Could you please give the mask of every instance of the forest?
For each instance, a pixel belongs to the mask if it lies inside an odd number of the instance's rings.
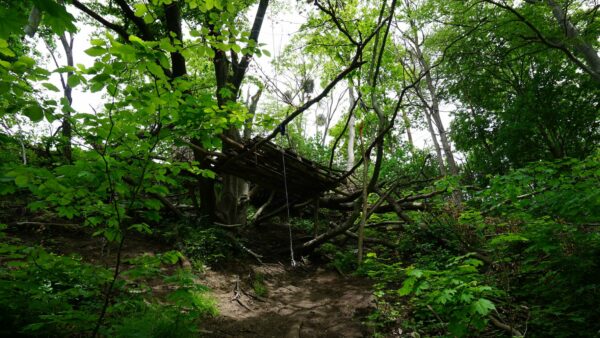
[[[593,0],[0,0],[0,337],[600,337],[600,2]]]

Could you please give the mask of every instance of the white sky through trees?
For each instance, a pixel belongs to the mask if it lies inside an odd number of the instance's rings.
[[[272,64],[273,59],[280,55],[293,36],[297,33],[306,19],[306,13],[299,13],[295,10],[297,1],[289,1],[288,9],[278,6],[276,10],[271,6],[263,23],[259,41],[265,48],[271,52],[271,57],[264,56],[254,59],[249,69],[249,73],[260,78],[268,77],[271,83],[276,84],[281,82]],[[80,64],[90,68],[96,59],[83,52],[90,47],[89,41],[99,28],[84,23],[88,20],[79,20],[78,25],[79,31],[75,34],[73,56],[75,65]],[[93,93],[81,85],[73,89],[73,108],[79,112],[93,113],[94,108],[100,112],[104,103],[103,92]],[[344,95],[339,104],[330,125],[330,129],[338,122],[341,116],[347,112],[349,100],[345,82],[340,82],[332,92],[333,100],[337,101],[340,95]],[[327,114],[325,101],[304,113],[307,136],[314,136],[317,132],[322,133],[322,127],[316,127],[316,118],[318,114]],[[431,137],[426,129],[413,126],[413,139],[417,147],[432,147]],[[43,55],[48,69],[54,69],[55,65],[46,46],[37,35],[34,42],[38,52]],[[451,118],[449,113],[455,106],[446,104],[441,107],[442,119],[448,131]],[[257,113],[261,114],[261,108],[270,100],[276,100],[277,94],[265,92],[262,96]],[[56,120],[53,124],[46,124],[45,130],[37,129],[33,131],[36,135],[52,133],[60,124]],[[61,45],[57,42],[56,55],[60,66],[66,65],[66,59]],[[61,87],[59,75],[54,73],[49,81],[59,88]],[[321,89],[319,85],[318,74],[314,74],[316,96]],[[85,15],[72,6],[69,11],[80,18]],[[62,96],[62,92],[48,94],[58,100]],[[256,10],[250,8],[250,23]],[[244,96],[247,92],[247,88],[241,88]],[[396,124],[402,123],[401,119],[397,119]],[[251,89],[252,95],[257,89]],[[402,135],[402,139],[406,139],[406,135]],[[280,106],[286,104],[279,102]]]

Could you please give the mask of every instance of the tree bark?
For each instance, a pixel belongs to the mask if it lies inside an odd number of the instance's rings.
[[[69,105],[67,110],[63,111],[64,116],[62,120],[62,141],[61,139],[63,155],[68,164],[72,163],[72,127],[70,121],[71,115],[69,109],[71,109],[73,100],[72,95],[72,89],[68,84],[68,80],[63,82],[63,93]],[[65,53],[68,66],[72,67],[74,66],[73,51],[73,38],[72,34],[68,41],[65,32],[59,37]],[[74,73],[70,70],[67,74],[67,79]]]
[[[582,40],[577,29],[568,18],[566,13],[560,5],[553,0],[547,0],[547,4],[549,5],[558,24],[563,28],[565,36],[573,42],[573,48],[579,53],[580,53],[588,65],[590,69],[596,76],[600,76],[600,58],[596,50],[588,43]]]
[[[437,157],[440,172],[442,176],[446,176],[447,173],[445,165],[441,148],[439,144],[433,125],[429,107],[424,107],[423,111],[425,115],[428,126],[428,129],[431,135],[434,147]]]
[[[411,153],[413,152],[415,147],[412,135],[411,126],[410,120],[406,111],[407,110],[403,110],[402,113],[402,117],[405,125],[408,142]]]
[[[354,114],[352,110],[355,105],[356,100],[354,92],[353,84],[351,80],[349,80],[349,84],[348,88],[349,92],[349,113],[351,116],[349,117],[348,128],[347,156],[346,170],[351,170],[354,165],[355,159],[354,155],[355,133],[355,119]]]
[[[219,107],[224,107],[229,103],[236,102],[240,88],[253,54],[245,54],[238,63],[236,54],[232,51],[232,62],[229,61],[225,52],[217,50],[215,52],[214,65],[217,84],[216,96]],[[247,224],[247,218],[246,211],[247,205],[247,200],[242,199],[242,195],[247,189],[247,182],[237,177],[230,175],[223,175],[223,189],[217,207],[217,216],[227,223],[232,224]],[[268,0],[260,0],[250,34],[249,39],[257,43],[269,2]],[[231,127],[223,134],[233,140],[241,143],[242,137],[239,130],[235,127]],[[226,153],[230,150],[227,144],[223,144],[223,152]],[[224,97],[223,90],[230,90],[230,96]],[[213,34],[217,35],[221,33],[213,31]]]
[[[439,105],[439,99],[433,78],[431,74],[429,65],[424,56],[420,47],[417,34],[415,32],[415,42],[414,47],[418,61],[422,69],[426,71],[425,80],[430,99],[429,109],[431,117],[438,131],[443,152],[451,175],[458,175],[458,171],[449,140],[448,140],[446,132],[441,119]]]

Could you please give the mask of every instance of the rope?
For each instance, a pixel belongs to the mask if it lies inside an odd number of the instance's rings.
[[[287,183],[286,169],[285,162],[285,151],[286,150],[282,149],[282,160],[283,170],[284,184],[284,188],[286,200],[286,205],[287,217],[286,221],[288,225],[289,233],[290,250],[291,266],[294,267],[296,266],[296,262],[294,258],[293,241],[292,233],[292,229],[290,221],[290,216],[289,199]]]
[[[285,162],[285,151],[282,147],[282,162],[284,182],[284,187],[286,202],[287,222],[289,233],[290,252],[291,266],[295,267],[297,264],[294,258],[293,242],[292,231],[290,220],[290,214],[289,199],[287,183],[287,178]],[[272,19],[271,24],[273,47],[275,49],[275,35],[274,22]],[[278,127],[279,133],[280,131],[282,137],[284,137],[286,130],[286,125],[282,123]],[[281,36],[279,45],[277,46],[277,50],[278,58],[282,57],[281,56],[281,47],[283,36]],[[279,110],[279,98],[275,101],[276,103],[276,109]],[[276,66],[275,69],[275,78],[277,78],[279,72]]]

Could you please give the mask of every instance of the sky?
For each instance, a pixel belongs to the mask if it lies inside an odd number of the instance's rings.
[[[264,72],[272,81],[279,82],[278,76],[272,65],[272,59],[279,55],[295,33],[297,33],[305,19],[306,13],[298,13],[296,0],[289,0],[290,4],[287,9],[269,7],[259,38],[259,42],[264,44],[264,48],[271,52],[271,57],[263,56],[254,60],[255,64],[249,71],[260,77]],[[89,46],[89,41],[96,28],[80,22],[78,26],[79,30],[75,36],[74,43],[74,64],[81,64],[87,67],[93,65],[95,58],[88,55],[84,52]],[[99,109],[103,103],[101,93],[93,93],[83,90],[83,86],[78,86],[73,91],[73,106],[76,111],[92,113],[92,108]],[[316,107],[305,113],[306,125],[306,131],[308,135],[314,135],[316,131],[315,122],[317,114],[325,113],[320,108]],[[431,138],[427,130],[413,130],[413,138],[417,147],[428,147],[432,145]],[[348,95],[344,95],[333,117],[331,125],[332,127],[348,109]],[[445,127],[449,126],[451,118],[449,112],[453,109],[453,105],[443,105],[442,110],[442,117]],[[332,94],[337,98],[346,88],[346,84],[341,81]],[[49,55],[45,46],[40,40],[36,39],[38,51],[45,55]],[[54,73],[50,81],[60,88],[59,75]],[[63,53],[59,53],[58,60],[61,66],[66,64]],[[57,122],[46,127],[51,132],[59,126]],[[69,11],[76,16],[83,15],[76,9],[71,7]],[[48,58],[49,69],[54,69],[54,63]],[[255,11],[251,10],[249,16],[252,21]],[[314,96],[321,90],[316,88]],[[60,98],[60,94],[56,94],[56,99]],[[275,97],[272,92],[271,98]]]

